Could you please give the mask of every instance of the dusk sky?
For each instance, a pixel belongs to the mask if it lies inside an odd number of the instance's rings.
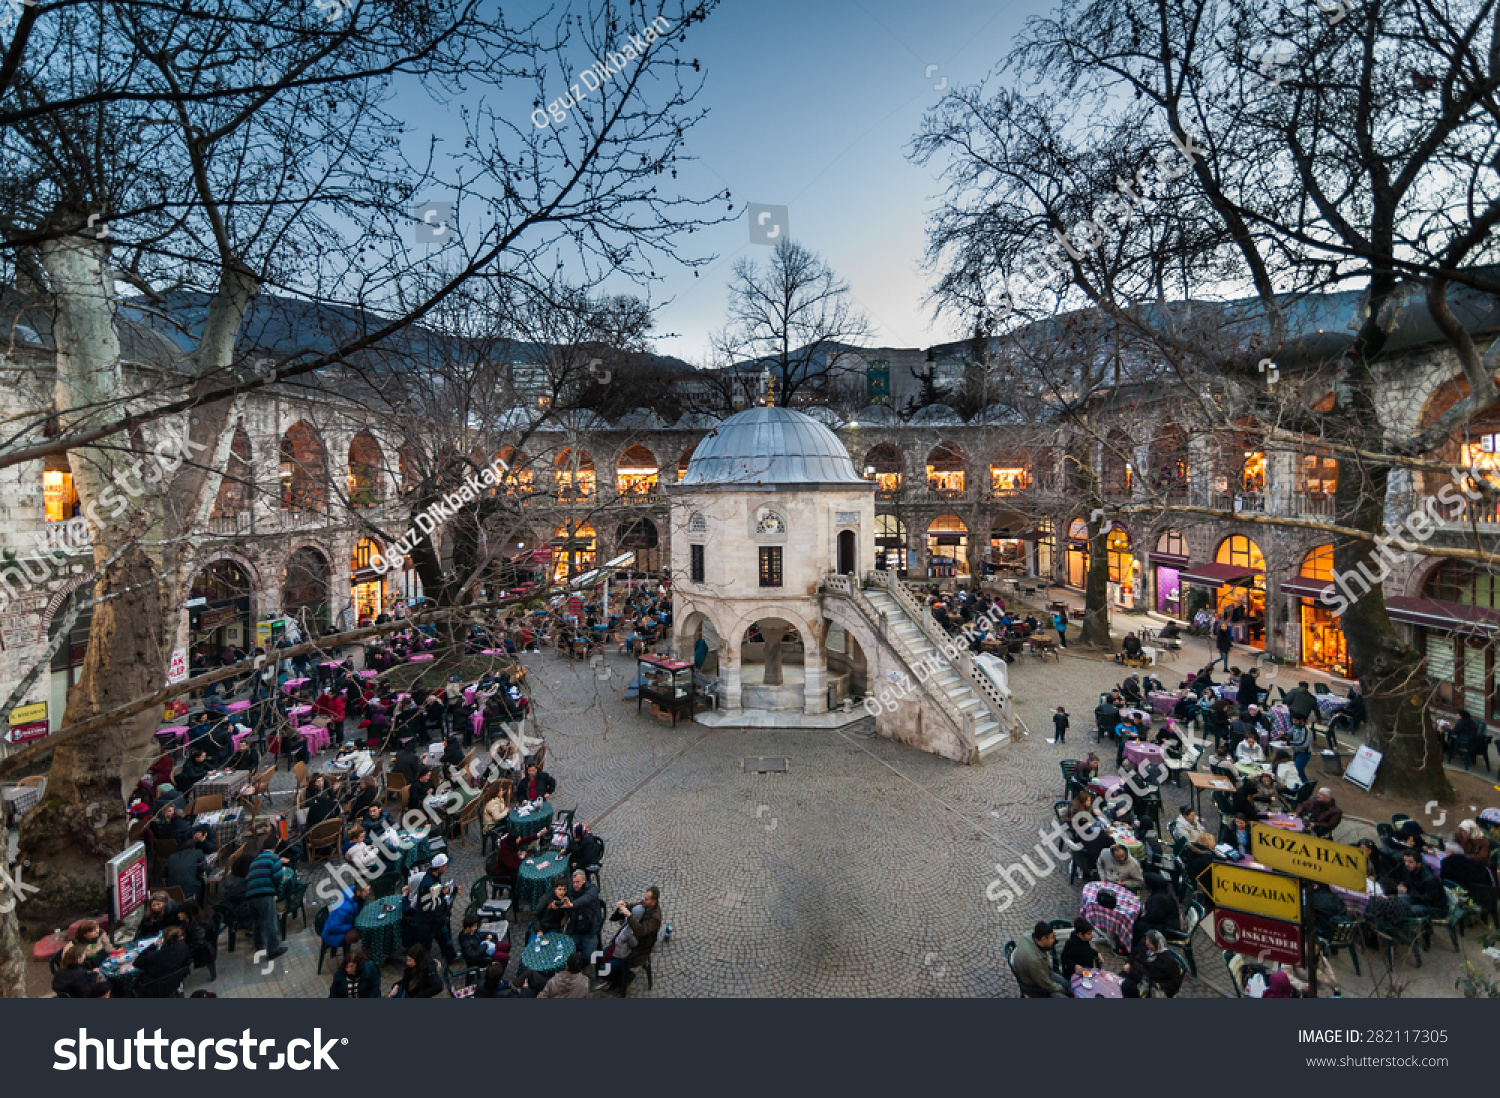
[[[905,154],[925,112],[942,97],[933,85],[977,82],[995,67],[1028,16],[1048,10],[1043,0],[933,0],[919,6],[894,0],[727,0],[705,25],[695,26],[682,56],[701,60],[707,80],[700,100],[712,113],[692,134],[688,150],[700,160],[681,174],[687,193],[712,193],[728,186],[738,207],[750,202],[788,206],[792,238],[820,253],[844,280],[871,321],[876,345],[920,346],[952,338],[956,333],[933,325],[926,295],[932,280],[922,270],[925,219],[942,188],[932,169],[913,164]],[[748,254],[763,263],[771,248],[751,244],[744,215],[692,241],[719,258],[696,278],[678,269],[652,295],[673,300],[658,312],[658,331],[679,335],[659,340],[658,350],[697,362],[706,359],[710,332],[724,323],[727,282],[734,259]]]

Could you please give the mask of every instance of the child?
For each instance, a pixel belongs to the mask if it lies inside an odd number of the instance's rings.
[[[1062,744],[1066,742],[1066,733],[1070,723],[1064,706],[1058,706],[1053,718],[1055,733],[1054,738],[1048,741],[1049,743]]]

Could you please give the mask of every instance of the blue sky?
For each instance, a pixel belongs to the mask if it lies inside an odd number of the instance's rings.
[[[681,174],[688,193],[710,193],[728,186],[736,201],[787,205],[792,238],[822,254],[871,318],[876,345],[920,346],[950,339],[957,333],[934,326],[925,297],[930,281],[922,268],[925,219],[942,188],[934,169],[909,162],[905,151],[926,110],[943,95],[934,85],[978,82],[1004,57],[1026,17],[1050,7],[1041,0],[933,0],[920,4],[886,0],[727,0],[707,23],[694,28],[683,55],[701,60],[707,80],[700,101],[712,111],[690,138],[689,151],[701,159]],[[744,216],[692,241],[720,257],[695,280],[690,272],[673,271],[651,296],[670,300],[658,313],[658,331],[679,335],[659,340],[658,350],[693,361],[705,360],[711,331],[723,324],[731,264],[743,254],[763,262],[771,249],[751,244]]]

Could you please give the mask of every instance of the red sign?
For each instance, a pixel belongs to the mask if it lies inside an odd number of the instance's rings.
[[[1267,962],[1296,965],[1303,962],[1302,929],[1297,923],[1275,920],[1261,916],[1220,908],[1213,915],[1213,939],[1221,948],[1248,955]]]
[[[147,878],[145,848],[142,843],[136,843],[107,863],[107,881],[113,896],[115,918],[117,922],[144,904],[149,893]]]
[[[574,595],[569,598],[568,603],[568,616],[581,623],[583,614],[583,601],[580,596]]]
[[[42,738],[48,734],[49,723],[45,721],[25,723],[11,727],[6,734],[6,740],[13,744],[23,743]]]

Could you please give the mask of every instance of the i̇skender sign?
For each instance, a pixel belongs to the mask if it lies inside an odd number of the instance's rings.
[[[1217,863],[1212,866],[1212,895],[1214,904],[1277,920],[1296,922],[1301,919],[1301,888],[1295,880],[1267,872],[1225,864]]]
[[[1365,853],[1358,848],[1254,822],[1251,826],[1251,857],[1257,862],[1290,875],[1356,891],[1365,891],[1367,871]]]

